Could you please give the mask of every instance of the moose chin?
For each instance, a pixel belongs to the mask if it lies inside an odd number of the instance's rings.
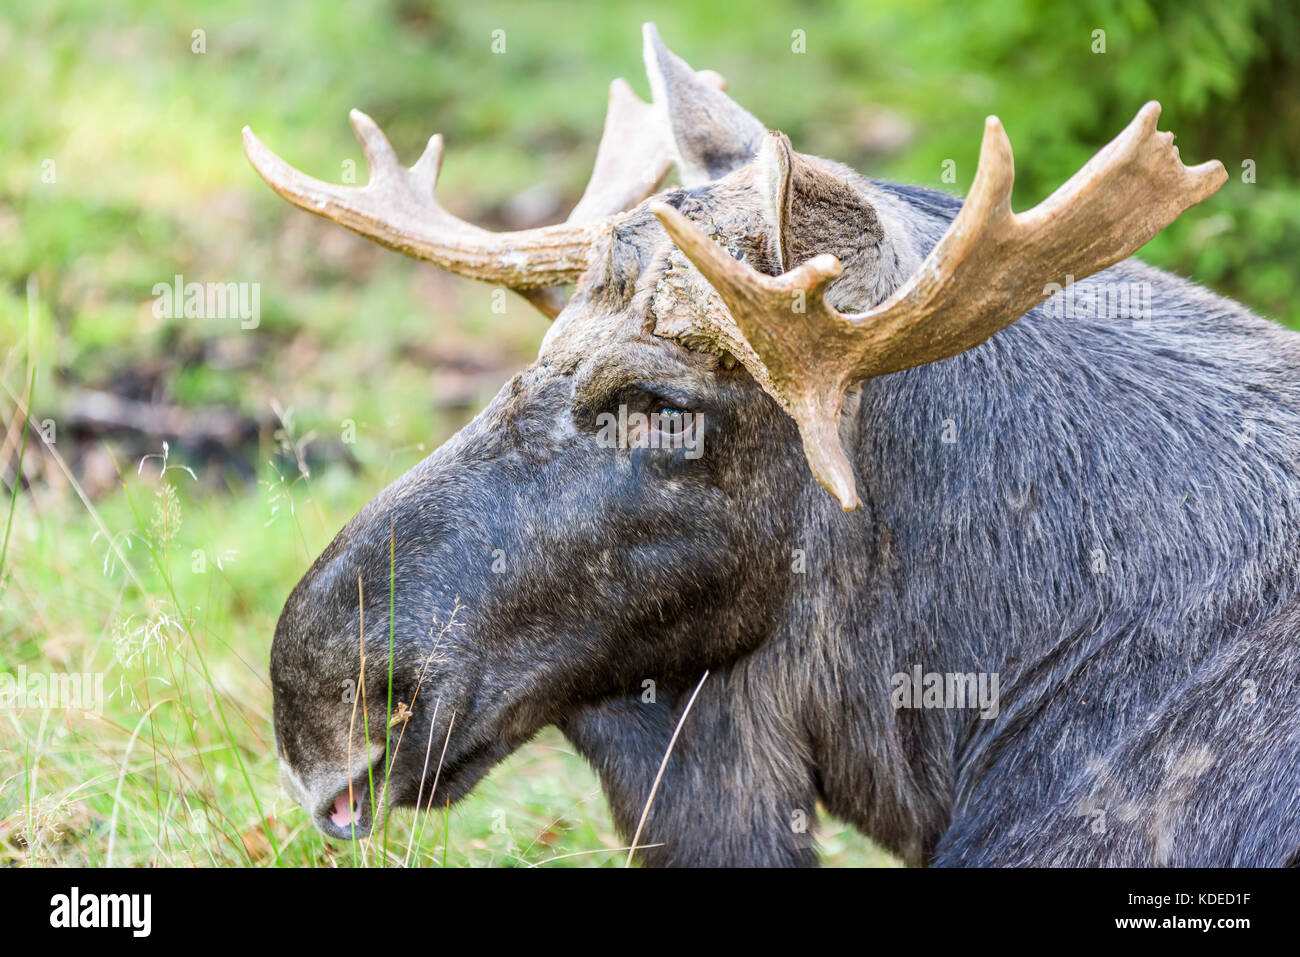
[[[492,766],[545,726],[557,725],[598,774],[618,827],[648,865],[814,865],[810,821],[820,805],[914,865],[1285,865],[1300,858],[1300,337],[1185,280],[1127,257],[1227,180],[1221,163],[1184,166],[1153,102],[1058,190],[1025,213],[1011,211],[1011,143],[996,117],[986,120],[977,172],[965,202],[925,188],[870,180],[835,162],[802,154],[725,95],[719,75],[692,70],[645,27],[652,106],[615,81],[590,184],[567,222],[519,232],[490,233],[454,218],[436,200],[441,136],[407,169],[369,117],[351,114],[372,174],[365,188],[331,186],[292,169],[245,129],[249,161],[284,198],[394,250],[518,293],[553,321],[534,363],[511,379],[471,423],[362,509],[309,569],[285,603],[271,651],[275,728],[286,785],[327,835],[365,836],[382,808],[443,806],[464,796]],[[962,688],[995,689],[996,701],[954,703]],[[673,165],[682,185],[656,191]]]

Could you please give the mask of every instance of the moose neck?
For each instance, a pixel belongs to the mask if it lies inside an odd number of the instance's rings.
[[[1141,325],[1111,316],[1056,317],[1045,304],[984,345],[961,356],[865,382],[845,412],[855,423],[863,511],[842,516],[811,494],[805,506],[809,580],[795,588],[782,634],[768,651],[772,669],[808,681],[807,698],[829,706],[806,711],[824,800],[831,811],[850,820],[911,862],[929,859],[954,816],[1010,813],[994,782],[1015,745],[1015,771],[1058,784],[1062,768],[1082,766],[1091,740],[1110,738],[1144,717],[1178,676],[1193,671],[1232,633],[1230,623],[1281,603],[1296,591],[1296,574],[1280,558],[1300,552],[1300,484],[1296,479],[1297,444],[1285,425],[1299,404],[1294,394],[1259,403],[1251,392],[1269,380],[1265,352],[1236,348],[1274,331],[1254,317],[1220,315],[1230,304],[1132,260],[1099,275],[1095,283],[1148,284],[1155,302],[1191,295],[1204,301],[1205,320]],[[891,676],[915,672],[996,677],[1000,698],[995,716],[981,716],[979,708],[897,708],[891,698]],[[1267,452],[1253,449],[1251,469],[1224,466],[1243,461],[1240,437],[1247,421],[1279,438]]]

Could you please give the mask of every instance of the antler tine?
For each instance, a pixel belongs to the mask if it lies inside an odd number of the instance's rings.
[[[625,80],[620,78],[611,83],[605,124],[589,183],[582,197],[568,218],[572,222],[615,214],[635,206],[653,193],[674,162],[670,131],[658,120],[653,107],[640,99]],[[725,89],[725,78],[713,71],[699,71],[695,76],[719,90]]]
[[[606,118],[591,177],[583,195],[568,217],[567,222],[574,223],[614,215],[635,206],[654,192],[675,161],[668,130],[658,121],[653,107],[640,99],[623,78],[611,82]],[[565,304],[564,294],[553,288],[517,290],[550,319],[557,316]],[[704,82],[720,90],[725,89],[725,79],[714,71],[704,70],[695,74]]]
[[[839,439],[839,413],[849,385],[843,357],[852,350],[855,328],[823,300],[827,288],[843,271],[835,255],[821,254],[778,277],[770,277],[735,259],[674,207],[657,202],[650,206],[676,244],[718,292],[749,348],[735,354],[755,379],[797,422],[812,475],[849,510],[859,507],[852,470]]]
[[[385,135],[371,118],[360,110],[352,109],[349,113],[349,122],[362,149],[370,174],[371,182],[398,178],[403,170],[394,150]],[[411,178],[414,183],[427,182],[431,198],[441,166],[442,146],[442,134],[435,134],[430,139],[421,157],[411,169]]]
[[[1180,162],[1172,134],[1155,130],[1161,106],[1153,101],[1145,105],[1128,127],[1046,200],[1021,215],[1010,211],[1014,168],[1010,142],[996,117],[987,119],[976,178],[962,209],[916,273],[886,301],[864,313],[844,316],[824,301],[824,293],[841,269],[832,256],[819,256],[780,277],[768,277],[731,258],[675,209],[658,203],[653,209],[671,236],[722,298],[753,354],[736,356],[797,422],[813,474],[848,510],[859,507],[852,469],[838,437],[840,408],[846,391],[861,380],[954,356],[987,340],[1051,295],[1053,284],[1086,277],[1129,256],[1187,209],[1220,189],[1228,175],[1217,160],[1188,168]],[[762,149],[789,150],[788,140],[775,133]]]

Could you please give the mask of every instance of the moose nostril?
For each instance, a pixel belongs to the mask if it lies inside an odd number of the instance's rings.
[[[348,828],[352,823],[357,810],[356,801],[351,799],[348,791],[344,791],[336,799],[330,814],[330,821],[340,828]]]

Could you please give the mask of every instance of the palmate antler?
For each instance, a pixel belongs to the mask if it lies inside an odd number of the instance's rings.
[[[244,150],[252,166],[275,191],[301,208],[338,223],[386,247],[468,277],[514,288],[551,318],[563,307],[563,299],[547,287],[575,282],[587,268],[591,251],[608,227],[608,218],[633,206],[652,194],[674,161],[668,133],[623,79],[611,83],[606,120],[590,183],[566,223],[523,231],[494,232],[471,225],[447,213],[437,201],[435,191],[442,160],[442,135],[432,135],[423,154],[411,168],[403,168],[383,133],[370,117],[354,109],[349,117],[370,169],[370,182],[364,187],[336,186],[303,174],[267,148],[246,126],[243,131]],[[720,74],[701,70],[698,78],[721,90],[725,84]]]
[[[842,315],[824,301],[824,294],[843,269],[834,255],[819,255],[774,279],[735,259],[672,206],[656,203],[651,207],[675,242],[716,290],[753,354],[738,354],[756,380],[796,419],[813,476],[848,510],[860,507],[853,472],[839,438],[840,409],[847,391],[863,380],[956,355],[981,343],[1016,320],[1054,291],[1049,284],[1084,278],[1129,256],[1187,209],[1217,191],[1228,178],[1218,160],[1187,168],[1180,162],[1172,133],[1156,131],[1160,105],[1147,103],[1126,129],[1040,205],[1018,215],[1009,208],[1014,169],[1010,143],[997,117],[988,117],[975,180],[960,213],[915,274],[885,302],[862,314]],[[779,132],[764,143],[769,168],[788,169],[790,146]]]

